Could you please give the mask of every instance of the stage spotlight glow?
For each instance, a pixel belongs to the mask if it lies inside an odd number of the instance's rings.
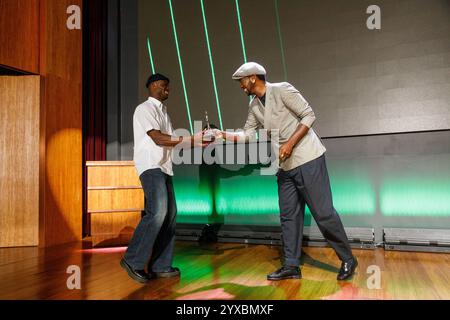
[[[393,179],[389,179],[384,182],[380,189],[380,204],[382,215],[389,216],[450,216],[450,181],[448,177],[429,179],[424,179],[421,177],[412,177],[398,178]]]
[[[249,176],[245,177],[236,177],[219,180],[216,186],[215,200],[217,213],[223,215],[279,215],[277,184],[275,176]],[[356,176],[349,177],[337,176],[331,178],[332,182],[331,186],[333,194],[334,205],[339,214],[344,215],[374,215],[376,211],[376,193],[369,180]],[[309,209],[306,205],[305,214],[309,215],[311,214]]]
[[[186,178],[174,180],[174,188],[176,196],[177,207],[178,211],[178,215],[183,216],[206,216],[211,215],[213,211],[213,207],[211,190],[206,187],[199,186],[198,180]]]

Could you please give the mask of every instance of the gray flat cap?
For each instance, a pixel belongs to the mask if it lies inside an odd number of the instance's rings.
[[[239,80],[245,77],[251,76],[254,75],[262,75],[266,76],[266,71],[264,67],[257,63],[253,62],[249,62],[244,64],[233,74],[232,79],[235,80]]]

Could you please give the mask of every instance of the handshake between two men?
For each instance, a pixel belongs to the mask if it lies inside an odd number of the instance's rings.
[[[245,142],[246,138],[246,134],[243,132],[232,132],[222,131],[216,128],[205,128],[203,131],[193,136],[195,141],[192,145],[195,146],[200,146],[205,147],[218,140],[223,140],[235,142]],[[290,141],[288,141],[281,145],[279,149],[279,160],[284,161],[289,158],[292,154],[295,144]],[[304,133],[298,132],[301,134],[306,134]],[[305,127],[301,132],[306,129]]]

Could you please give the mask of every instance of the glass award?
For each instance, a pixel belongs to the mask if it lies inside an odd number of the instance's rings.
[[[206,110],[205,113],[206,129],[203,136],[203,140],[206,141],[213,141],[215,138],[215,134],[214,130],[211,129],[208,114]]]

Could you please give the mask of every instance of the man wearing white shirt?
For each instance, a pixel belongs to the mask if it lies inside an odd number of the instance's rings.
[[[145,195],[145,214],[138,225],[129,244],[128,248],[120,264],[127,272],[132,279],[141,283],[145,283],[152,278],[163,277],[176,277],[180,275],[180,270],[172,266],[176,219],[177,210],[172,180],[173,173],[172,164],[172,148],[182,143],[187,146],[202,145],[207,144],[202,141],[202,133],[188,137],[174,137],[172,125],[166,107],[163,103],[169,96],[169,79],[161,74],[153,74],[148,80],[146,85],[149,91],[149,99],[137,107],[133,119],[134,141],[134,161]],[[146,264],[148,272],[144,271]]]

